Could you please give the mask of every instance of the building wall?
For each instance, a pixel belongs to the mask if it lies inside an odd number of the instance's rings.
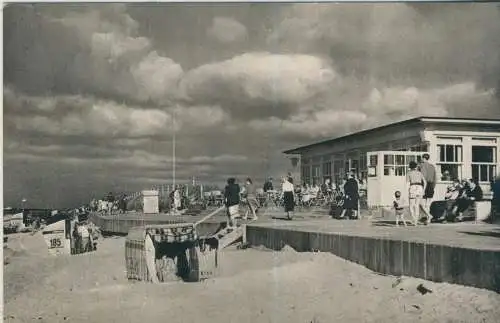
[[[493,129],[461,126],[453,129],[450,127],[431,127],[425,131],[425,135],[429,141],[429,151],[433,160],[437,167],[440,174],[442,174],[446,171],[450,172],[450,177],[459,179],[472,178],[483,184],[487,184],[497,175],[500,168],[499,158],[500,152],[500,129]]]
[[[367,165],[366,156],[367,152],[383,150],[406,150],[419,151],[426,150],[426,143],[422,142],[421,133],[423,128],[419,123],[411,126],[399,127],[377,131],[364,136],[355,136],[344,141],[337,143],[328,145],[321,145],[305,151],[301,155],[301,178],[303,182],[311,184],[321,184],[325,178],[331,178],[335,183],[340,183],[342,178],[350,169],[355,171],[359,178],[366,179]]]

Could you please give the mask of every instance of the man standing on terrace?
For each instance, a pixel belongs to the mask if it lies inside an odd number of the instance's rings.
[[[434,194],[435,187],[437,178],[435,166],[429,162],[430,156],[428,153],[422,155],[423,159],[420,165],[420,169],[426,181],[426,185],[424,189],[423,204],[422,206],[424,211],[426,214],[427,218],[426,222],[429,224],[432,220],[432,216],[430,213],[430,207]]]

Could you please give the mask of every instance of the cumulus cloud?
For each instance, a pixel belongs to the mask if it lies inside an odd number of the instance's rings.
[[[13,6],[8,8],[7,27],[5,33],[5,59],[10,62],[5,69],[6,81],[29,93],[71,93],[75,94],[96,93],[110,97],[160,104],[167,104],[175,94],[177,83],[183,72],[182,67],[168,57],[164,57],[154,50],[150,39],[139,35],[137,22],[128,15],[123,6],[107,6],[100,10],[90,5],[88,10],[72,11],[62,17],[54,17],[44,10],[38,11],[31,6]],[[30,23],[15,23],[21,19]]]
[[[236,20],[232,18],[224,17],[214,17],[211,27],[207,30],[207,34],[212,38],[222,43],[227,43],[238,42],[244,40],[247,36],[247,30],[245,26]]]
[[[307,55],[279,55],[267,53],[248,53],[229,60],[201,66],[186,73],[180,84],[181,89],[188,99],[194,102],[217,102],[232,112],[242,112],[246,117],[260,115],[274,115],[278,112],[275,106],[292,109],[314,97],[315,95],[331,86],[336,77],[336,73],[329,62],[318,57]]]

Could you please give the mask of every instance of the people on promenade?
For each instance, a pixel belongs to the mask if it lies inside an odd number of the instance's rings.
[[[283,178],[282,183],[282,190],[284,205],[285,212],[288,219],[291,220],[293,217],[294,208],[295,204],[294,199],[294,185],[290,181],[291,178],[287,176]]]
[[[359,200],[359,186],[357,181],[355,178],[354,172],[350,172],[347,176],[348,177],[345,183],[343,188],[344,192],[344,199],[342,212],[339,218],[344,218],[347,212],[352,213],[352,218],[357,219],[359,216],[358,212]]]
[[[235,178],[230,178],[227,180],[227,184],[224,191],[224,197],[225,203],[228,219],[228,227],[234,227],[237,225],[236,220],[239,216],[240,192],[240,187],[236,182]]]
[[[456,204],[457,205],[455,222],[456,221],[460,222],[464,220],[463,216],[464,212],[468,210],[476,201],[481,201],[483,198],[483,192],[481,188],[475,181],[471,179],[467,179],[465,182],[465,189],[462,195],[457,199]]]
[[[420,208],[424,194],[424,188],[426,184],[426,181],[423,175],[417,168],[417,163],[414,161],[412,161],[408,164],[410,169],[407,174],[407,178],[409,203],[410,214],[414,222],[414,225],[417,226],[420,218]]]
[[[248,207],[248,210],[252,213],[252,217],[251,220],[257,220],[257,216],[256,214],[258,211],[259,203],[257,199],[257,196],[255,187],[251,179],[252,178],[247,178],[245,186],[245,193],[244,193]],[[246,220],[247,216],[245,213],[245,218]]]
[[[422,161],[420,165],[420,170],[426,182],[424,189],[423,200],[422,199],[423,205],[422,205],[424,212],[426,215],[426,224],[430,223],[432,219],[432,215],[430,213],[430,208],[434,195],[435,187],[437,180],[437,175],[435,166],[429,162],[430,156],[427,152],[422,157]]]

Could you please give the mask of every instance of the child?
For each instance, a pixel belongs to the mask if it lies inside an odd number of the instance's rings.
[[[400,227],[399,226],[399,221],[401,220],[406,228],[407,224],[404,218],[404,202],[402,198],[401,197],[401,192],[397,190],[394,194],[395,198],[393,202],[393,206],[395,211],[396,219],[396,226]]]

